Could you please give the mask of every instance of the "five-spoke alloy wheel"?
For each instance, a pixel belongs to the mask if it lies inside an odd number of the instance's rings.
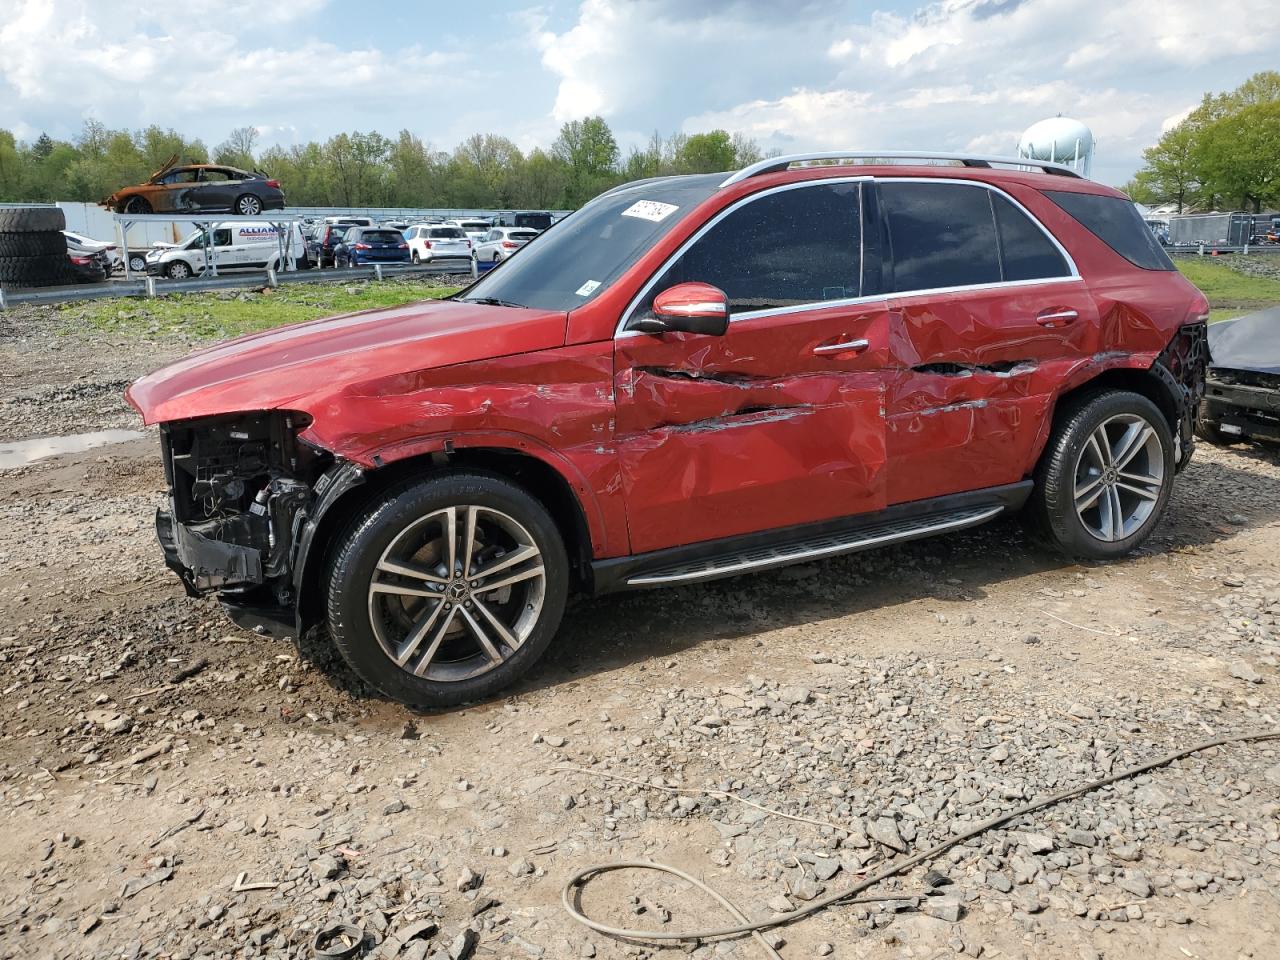
[[[397,487],[370,505],[338,541],[329,566],[329,626],[339,650],[361,676],[392,698],[420,706],[444,706],[481,698],[509,684],[542,653],[558,626],[567,593],[567,563],[563,542],[544,506],[524,491],[499,477],[471,473],[445,475]]]
[[[1104,559],[1121,556],[1137,547],[1152,532],[1168,501],[1174,474],[1174,444],[1168,419],[1152,401],[1138,394],[1120,390],[1104,390],[1077,399],[1057,416],[1054,430],[1036,471],[1032,510],[1041,528],[1056,546],[1074,556]]]

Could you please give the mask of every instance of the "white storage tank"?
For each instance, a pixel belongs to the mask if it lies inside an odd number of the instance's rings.
[[[1073,167],[1083,176],[1089,176],[1095,143],[1091,130],[1080,121],[1059,115],[1035,123],[1024,132],[1019,142],[1018,155],[1023,158],[1060,163]]]

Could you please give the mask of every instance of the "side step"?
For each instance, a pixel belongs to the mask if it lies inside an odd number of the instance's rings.
[[[834,556],[976,526],[1006,511],[1008,504],[988,502],[947,511],[876,522],[837,533],[828,533],[666,566],[634,574],[625,580],[626,587],[639,587],[696,582],[778,567],[798,562]]]

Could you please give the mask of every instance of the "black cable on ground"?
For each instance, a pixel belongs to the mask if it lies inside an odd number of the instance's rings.
[[[656,942],[703,940],[752,934],[773,960],[782,960],[760,933],[764,930],[793,923],[835,904],[909,899],[912,895],[855,899],[857,894],[889,878],[897,875],[983,833],[1041,809],[1138,775],[1201,751],[1230,744],[1280,739],[1280,729],[1221,737],[1205,741],[1097,780],[1050,795],[1037,798],[1013,810],[988,820],[917,854],[895,862],[853,885],[815,900],[801,908],[761,921],[751,922],[739,908],[706,884],[678,868],[650,861],[630,861],[599,864],[582,869],[569,878],[562,890],[562,905],[571,917],[588,928],[604,935],[632,940]],[[708,893],[738,921],[736,925],[705,930],[687,931],[638,930],[613,927],[594,920],[584,914],[575,902],[590,879],[605,873],[625,869],[644,869],[673,875]]]

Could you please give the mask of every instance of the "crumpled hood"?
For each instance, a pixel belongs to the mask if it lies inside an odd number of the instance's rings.
[[[325,399],[376,381],[444,366],[559,347],[565,343],[567,317],[566,313],[451,301],[427,301],[300,323],[238,338],[198,352],[141,378],[128,388],[125,395],[147,424],[244,411],[290,408],[312,413]]]
[[[1208,338],[1212,367],[1280,374],[1280,307],[1273,307],[1234,319],[1210,324],[1208,328]]]

